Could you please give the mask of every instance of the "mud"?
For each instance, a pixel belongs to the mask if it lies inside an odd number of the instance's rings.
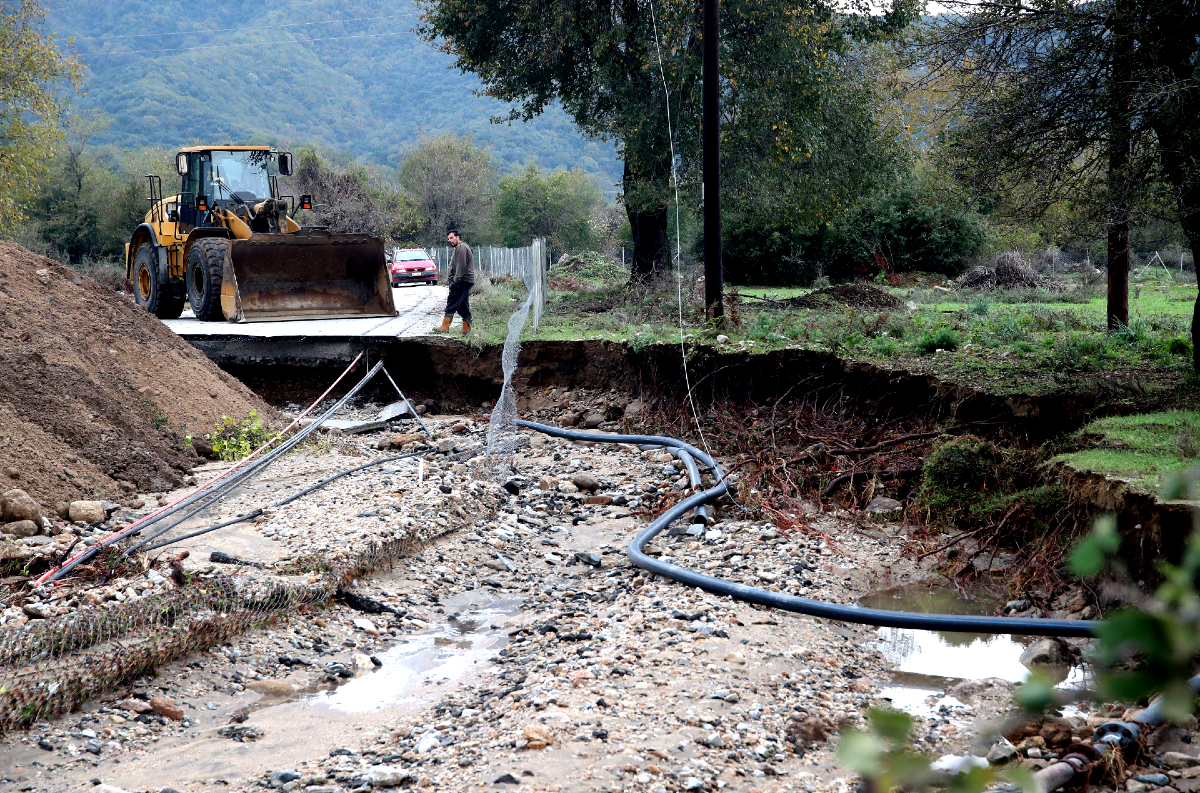
[[[0,398],[0,490],[18,487],[30,493],[52,515],[55,502],[101,496],[115,500],[133,490],[160,491],[176,486],[198,460],[183,436],[209,433],[223,413],[244,417],[254,408],[269,419],[274,413],[260,398],[126,298],[63,266],[6,241],[0,243]]]

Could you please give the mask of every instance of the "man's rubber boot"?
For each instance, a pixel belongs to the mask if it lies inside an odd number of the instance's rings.
[[[471,325],[469,321],[465,320],[464,319],[462,327],[462,331],[463,335],[469,334],[471,330]]]
[[[447,332],[450,328],[452,316],[447,316],[443,318],[442,324],[439,327],[432,329],[432,332],[438,333],[443,332]]]

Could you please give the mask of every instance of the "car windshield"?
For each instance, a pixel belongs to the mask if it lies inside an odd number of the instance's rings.
[[[225,188],[215,185],[210,194],[215,199],[230,198],[232,193],[244,201],[253,201],[270,197],[270,187],[268,175],[269,151],[213,151],[211,155],[213,181]]]
[[[395,257],[395,261],[423,261],[429,259],[428,255],[422,250],[397,250]]]

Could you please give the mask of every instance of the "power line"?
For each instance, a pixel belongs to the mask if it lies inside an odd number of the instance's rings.
[[[208,45],[192,47],[160,49],[152,50],[135,50],[116,52],[79,53],[83,58],[141,55],[157,53],[191,51],[253,46],[266,46],[270,47],[293,44],[305,44],[328,41],[368,38],[404,34],[409,31],[389,31],[389,32],[309,39],[298,39],[285,41],[263,42],[251,42],[235,44]]]
[[[76,41],[100,41],[144,37],[157,37],[175,35],[184,35],[207,34],[221,32],[263,30],[348,22],[371,21],[390,18],[415,16],[413,12],[400,13],[370,17],[321,20],[313,22],[287,23],[276,25],[268,25],[248,27],[244,26],[215,29],[201,29],[190,31],[161,32],[138,34],[121,34],[110,36],[80,37],[72,37]]]

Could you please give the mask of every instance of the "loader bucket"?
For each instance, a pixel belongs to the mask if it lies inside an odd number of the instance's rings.
[[[385,317],[397,316],[384,254],[384,240],[364,234],[334,234],[321,230],[303,229],[291,234],[255,234],[247,239],[233,241],[224,268],[221,299],[222,311],[229,322],[240,322],[326,318]]]

